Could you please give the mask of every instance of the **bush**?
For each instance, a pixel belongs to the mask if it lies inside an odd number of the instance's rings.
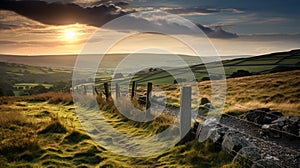
[[[249,76],[253,75],[253,73],[248,72],[250,71],[243,70],[239,70],[237,71],[232,73],[230,76],[232,78],[240,77]]]
[[[30,89],[29,92],[31,95],[35,94],[39,94],[48,92],[48,89],[46,88],[42,85],[37,85],[39,86],[36,86]]]
[[[14,88],[10,85],[6,83],[0,83],[0,96],[14,96],[13,89]]]

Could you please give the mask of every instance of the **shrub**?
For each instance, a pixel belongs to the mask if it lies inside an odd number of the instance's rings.
[[[253,75],[253,73],[248,72],[250,71],[243,70],[239,70],[237,71],[232,73],[230,76],[232,78],[240,77],[249,76]]]

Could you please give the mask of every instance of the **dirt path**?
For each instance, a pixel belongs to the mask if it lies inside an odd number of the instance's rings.
[[[263,136],[259,133],[260,126],[236,118],[228,115],[223,115],[219,123],[223,126],[228,127],[241,133],[245,135],[245,137],[257,147],[258,147],[263,158],[272,157],[280,167],[293,168],[299,168],[300,162],[300,141],[298,137],[292,140],[285,136],[287,135],[282,135],[282,138],[277,139]]]

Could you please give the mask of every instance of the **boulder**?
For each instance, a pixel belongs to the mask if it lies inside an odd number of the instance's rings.
[[[244,164],[245,167],[250,165],[256,161],[260,159],[261,159],[261,154],[259,152],[258,148],[254,147],[245,147],[240,150],[239,151],[236,155],[233,160],[233,162],[238,162],[246,164],[245,166]]]
[[[270,124],[274,121],[281,117],[283,117],[283,114],[281,112],[273,111],[272,111],[268,108],[259,108],[257,109],[248,111],[246,114],[246,116],[247,120],[260,124]]]
[[[290,124],[283,126],[282,130],[289,133],[289,134],[293,134],[288,137],[291,137],[292,139],[293,135],[298,136],[299,136],[299,127],[298,129],[297,125],[293,124]]]
[[[197,135],[199,136],[198,139],[199,142],[203,142],[204,141],[208,138],[209,138],[210,134],[211,134],[211,130],[214,129],[219,126],[219,122],[218,118],[212,117],[207,119],[206,119],[203,124],[201,124],[200,128],[199,126],[200,130],[197,130]]]
[[[261,131],[263,135],[268,135],[270,137],[275,138],[279,138],[281,137],[281,133],[279,132],[280,128],[277,124],[265,124],[261,127]]]
[[[299,122],[300,121],[298,117],[294,116],[288,116],[287,118],[289,122],[294,123]]]
[[[223,138],[226,133],[229,129],[230,128],[224,127],[217,127],[212,129],[211,128],[211,132],[209,138],[211,140],[215,143],[221,144],[223,142]]]
[[[271,111],[267,112],[264,118],[263,124],[270,124],[275,120],[276,120],[281,117],[283,117],[283,114],[279,112],[274,111]]]
[[[281,128],[286,124],[287,120],[284,116],[281,117],[273,121],[272,120],[272,124],[276,124]]]
[[[212,110],[216,108],[210,103],[206,103],[203,105],[201,106],[207,109]]]
[[[252,111],[248,111],[246,115],[246,119],[249,121],[256,122],[254,123],[262,124],[264,123],[264,119],[266,115],[266,112],[265,111],[257,110],[250,110]]]
[[[207,103],[210,103],[209,99],[205,97],[203,97],[202,99],[201,97],[201,101],[200,104],[203,105]]]
[[[198,111],[199,114],[201,115],[205,115],[209,112],[211,111],[209,110],[213,110],[216,108],[210,103],[206,103],[204,104],[199,106]]]
[[[224,135],[224,139],[222,143],[222,150],[223,150],[229,153],[235,154],[236,153],[241,149],[245,147],[253,147],[254,145],[250,142],[240,133],[233,131],[229,131]]]

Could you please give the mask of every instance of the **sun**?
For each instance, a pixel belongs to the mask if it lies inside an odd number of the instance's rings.
[[[72,30],[66,30],[65,35],[66,40],[74,40],[76,36],[76,32]]]

